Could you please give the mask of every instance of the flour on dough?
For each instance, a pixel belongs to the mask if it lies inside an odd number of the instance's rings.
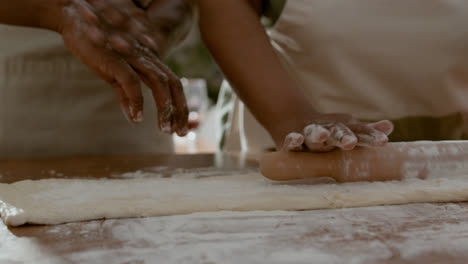
[[[302,210],[383,205],[428,202],[468,201],[468,176],[461,176],[422,180],[418,179],[409,179],[404,181],[303,185],[271,182],[258,173],[225,176],[215,176],[199,178],[154,178],[94,180],[50,179],[33,181],[29,180],[8,184],[0,184],[0,216],[7,225],[16,226],[28,223],[35,224],[55,224],[96,219],[122,218],[186,214],[195,212],[273,210]]]

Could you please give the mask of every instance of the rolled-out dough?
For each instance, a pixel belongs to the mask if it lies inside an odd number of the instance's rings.
[[[278,183],[267,180],[257,172],[248,174],[225,176],[214,176],[198,178],[156,178],[95,180],[53,179],[17,182],[12,184],[0,184],[0,213],[3,220],[7,225],[16,226],[27,223],[36,224],[52,224],[106,218],[121,218],[168,215],[227,210],[238,211],[269,210],[303,210],[348,207],[354,207],[425,202],[468,201],[468,176],[458,176],[428,179],[410,179],[403,181],[381,182],[367,182],[336,184],[317,184],[313,185]]]

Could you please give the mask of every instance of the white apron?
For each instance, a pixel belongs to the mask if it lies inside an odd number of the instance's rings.
[[[145,88],[145,122],[140,125],[131,125],[124,119],[112,87],[100,79],[69,52],[64,45],[60,36],[53,32],[42,30],[0,25],[0,158],[37,157],[84,155],[132,154],[145,153],[169,152],[173,150],[171,137],[158,132],[156,110],[149,90]]]
[[[272,43],[283,63],[310,101],[318,111],[326,113],[350,113],[363,120],[397,119],[423,116],[438,117],[466,111],[468,104],[468,1],[464,0],[353,0],[349,1],[337,0],[289,0],[274,28],[269,31]],[[238,117],[240,111],[235,111],[232,124],[225,145],[227,150],[238,150],[247,144],[249,150],[257,150],[275,146],[266,132],[254,119],[248,111],[244,111],[243,119]],[[237,102],[235,109],[242,109]],[[243,120],[243,126],[237,122]],[[242,140],[239,135],[246,135]]]

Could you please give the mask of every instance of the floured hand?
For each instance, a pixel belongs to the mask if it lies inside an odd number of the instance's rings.
[[[287,135],[283,143],[283,150],[292,151],[326,152],[338,148],[345,150],[351,150],[357,146],[363,146],[367,147],[382,146],[388,142],[388,136],[393,130],[393,125],[389,120],[384,120],[374,123],[364,123],[354,118],[350,115],[342,114],[320,114],[306,126],[301,133],[293,132]]]
[[[161,62],[158,56],[159,50],[155,32],[152,32],[152,23],[148,20],[146,11],[137,7],[132,0],[71,0],[64,3],[59,31],[68,47],[74,55],[115,88],[119,100],[126,115],[132,122],[141,122],[143,118],[143,98],[140,85],[141,80],[151,89],[158,108],[159,126],[165,132],[169,133],[176,132],[180,135],[185,135],[187,131],[188,112],[182,86],[176,75],[166,66]]]

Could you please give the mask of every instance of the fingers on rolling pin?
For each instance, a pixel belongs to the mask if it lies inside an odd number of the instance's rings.
[[[358,145],[357,143],[358,146],[373,147],[380,147],[385,145],[388,141],[389,140],[386,134],[368,125],[363,126],[359,124],[354,127],[350,127],[355,133],[359,140]]]
[[[392,122],[388,120],[384,120],[377,122],[368,124],[370,127],[383,133],[387,135],[387,136],[389,135],[393,132],[394,128],[394,126]]]
[[[332,150],[335,147],[331,145],[327,145],[327,142],[331,134],[329,130],[322,126],[317,124],[312,124],[305,127],[303,133],[304,131],[304,142],[308,149],[314,152],[315,151],[320,152],[324,152]]]
[[[354,134],[347,126],[341,123],[338,123],[335,125],[330,129],[331,133],[330,140],[330,144],[331,144],[340,148],[344,150],[352,150],[356,145],[358,141],[357,137]]]
[[[307,126],[304,128],[304,133],[305,139],[307,143],[322,143],[326,141],[330,135],[330,131],[327,130],[327,129],[320,125],[316,124],[312,124]]]
[[[298,133],[293,133],[295,132],[288,134],[285,139],[283,145],[283,150],[290,151],[301,151],[303,150],[304,136]]]

